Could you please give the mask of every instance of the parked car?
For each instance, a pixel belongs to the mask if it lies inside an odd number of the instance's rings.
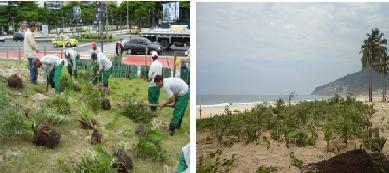
[[[0,42],[5,42],[5,38],[4,37],[0,37]]]
[[[148,50],[148,54],[150,54],[151,51],[156,51],[160,56],[162,53],[162,49],[160,44],[151,42],[150,40],[144,37],[138,36],[130,36],[130,39],[124,43],[124,51],[131,52],[131,54],[135,54],[140,53],[140,52],[145,54],[146,48],[147,46]]]
[[[73,47],[71,46],[77,47],[78,43],[78,40],[71,37],[72,36],[64,35],[58,35],[60,36],[56,36],[53,40],[52,38],[52,42],[53,46],[61,46],[65,45],[67,47]]]
[[[18,41],[24,41],[24,35],[22,33],[16,32],[15,34],[14,32],[13,39],[13,40],[17,42]]]

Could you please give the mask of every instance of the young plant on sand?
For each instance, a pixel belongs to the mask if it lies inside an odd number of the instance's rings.
[[[198,165],[196,168],[196,172],[201,173],[207,173],[226,172],[230,172],[233,166],[236,159],[235,158],[235,154],[232,155],[231,158],[227,158],[221,159],[221,155],[223,150],[221,147],[214,152],[208,153],[200,156],[198,163]]]
[[[295,157],[293,151],[291,154],[290,152],[291,165],[293,166],[297,166],[295,167],[301,168],[303,164],[303,161],[298,159],[298,158]]]
[[[256,170],[256,173],[269,173],[277,171],[278,168],[275,166],[268,166],[263,165],[259,166]]]

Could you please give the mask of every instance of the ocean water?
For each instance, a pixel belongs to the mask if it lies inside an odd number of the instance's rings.
[[[280,98],[282,98],[286,103],[288,100],[288,95],[197,95],[196,98],[197,102],[196,105],[200,105],[208,107],[232,105],[246,104],[261,103],[266,102],[275,101]],[[326,96],[325,96],[303,95],[296,95],[290,100],[293,101],[316,100],[325,100],[330,98],[332,97]]]

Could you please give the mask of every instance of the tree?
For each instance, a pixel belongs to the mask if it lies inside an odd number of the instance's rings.
[[[388,73],[389,69],[389,56],[386,55],[386,53],[380,58],[379,58],[377,63],[376,64],[375,68],[379,74],[381,74],[383,77],[383,90],[382,101],[385,102],[386,100],[386,77]]]
[[[387,44],[387,40],[382,38],[384,34],[380,32],[378,28],[373,28],[371,34],[367,33],[367,39],[363,40],[363,46],[362,44],[360,54],[362,54],[362,58],[361,59],[362,65],[365,69],[366,66],[368,68],[370,72],[369,77],[369,102],[372,102],[372,70],[375,62],[384,55],[384,52],[386,52],[386,48],[387,47],[383,46]]]

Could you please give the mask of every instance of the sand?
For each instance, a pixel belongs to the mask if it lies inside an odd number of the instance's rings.
[[[277,166],[278,168],[277,173],[296,173],[300,172],[300,169],[291,165],[290,153],[293,152],[296,157],[304,162],[304,164],[313,163],[328,159],[339,153],[326,152],[326,143],[323,139],[323,135],[321,131],[319,131],[319,136],[316,142],[315,146],[299,147],[291,144],[289,148],[285,147],[285,142],[280,142],[272,140],[267,132],[263,133],[264,136],[267,136],[271,144],[269,149],[267,149],[267,145],[263,143],[257,145],[253,143],[247,144],[243,142],[237,142],[231,147],[225,147],[220,158],[230,158],[234,153],[236,158],[231,171],[232,173],[245,172],[255,172],[260,165]],[[380,98],[375,98],[373,103],[376,111],[371,120],[372,122],[372,128],[380,128],[380,135],[388,139],[389,139],[389,117],[387,116],[389,113],[389,103],[384,103],[377,101]],[[210,141],[206,137],[211,136],[209,131],[197,130],[196,154],[197,160],[202,154],[216,151],[221,146],[214,138]],[[359,138],[353,140],[349,140],[347,148],[342,141],[334,141],[330,144],[330,148],[339,148],[339,152],[341,153],[352,150],[359,147],[362,142]],[[389,145],[387,142],[382,151],[384,155],[389,155]],[[207,108],[208,112],[205,113],[214,113],[220,110]]]

